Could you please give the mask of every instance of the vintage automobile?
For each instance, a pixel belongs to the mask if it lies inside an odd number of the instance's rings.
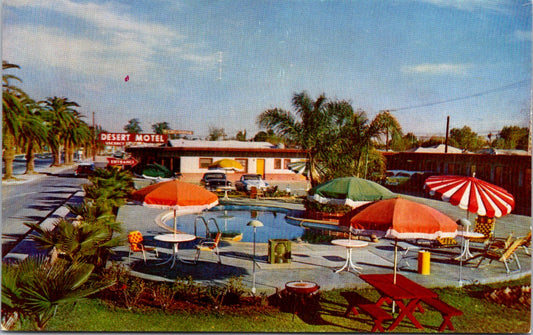
[[[232,186],[232,185],[231,181],[227,180],[226,175],[225,173],[221,172],[208,172],[203,175],[203,176],[200,182],[206,189],[211,190],[216,190],[219,188],[224,187],[228,187]]]
[[[91,162],[87,162],[89,163],[81,163],[79,164],[74,172],[74,175],[77,176],[83,177],[84,176],[90,176],[94,174],[95,170],[95,164]]]
[[[262,190],[266,190],[268,187],[268,183],[265,182],[260,174],[246,174],[241,176],[239,180],[235,182],[235,186],[238,191],[242,191],[247,192],[251,190],[251,188],[255,186],[258,189]]]

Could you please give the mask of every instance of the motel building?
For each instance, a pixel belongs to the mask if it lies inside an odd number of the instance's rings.
[[[298,181],[305,180],[304,176],[293,172],[288,168],[289,163],[306,159],[306,152],[300,149],[286,148],[274,145],[268,142],[248,142],[232,140],[222,141],[211,141],[179,139],[175,140],[168,140],[164,146],[143,145],[132,145],[126,148],[126,152],[130,153],[132,157],[139,161],[141,166],[148,164],[155,163],[163,165],[172,171],[181,174],[182,181],[199,182],[205,172],[208,172],[208,167],[214,162],[221,159],[233,159],[237,161],[245,168],[241,171],[227,171],[227,178],[234,183],[242,174],[261,174],[265,180],[288,181]]]

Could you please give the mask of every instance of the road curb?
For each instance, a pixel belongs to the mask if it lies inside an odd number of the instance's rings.
[[[36,233],[32,230],[29,230],[24,236],[2,259],[4,263],[7,263],[17,261],[21,261],[27,258],[28,256],[47,255],[47,252],[39,249],[31,236]],[[55,222],[59,219],[67,217],[70,212],[66,206],[68,204],[73,204],[81,202],[84,196],[84,190],[79,190],[74,193],[64,201],[64,203],[55,210],[46,216],[39,224],[43,229],[49,230],[54,228]]]

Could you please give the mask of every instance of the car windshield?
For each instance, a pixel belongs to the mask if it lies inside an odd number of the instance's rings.
[[[247,175],[243,176],[244,180],[260,180],[260,176],[258,175]]]
[[[209,174],[205,176],[205,179],[223,179],[225,178],[224,174],[220,173],[215,173],[217,174]]]

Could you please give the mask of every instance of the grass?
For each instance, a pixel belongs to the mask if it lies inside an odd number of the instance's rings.
[[[322,291],[318,316],[314,319],[304,314],[293,317],[292,313],[279,311],[273,308],[236,310],[217,309],[194,311],[167,312],[155,309],[135,310],[113,308],[96,299],[85,300],[74,305],[61,307],[45,329],[48,331],[138,331],[197,332],[370,332],[373,322],[364,314],[344,316],[347,303],[341,294],[347,290]],[[457,288],[435,289],[441,299],[462,310],[465,314],[451,319],[458,333],[508,333],[513,332],[526,333],[530,331],[530,308],[514,309],[493,303],[483,297],[484,292],[500,287],[520,285],[530,285],[530,275],[526,278],[512,282],[487,285],[476,285]],[[436,332],[442,320],[441,315],[427,307],[424,314],[416,312],[417,319],[426,327],[422,332]],[[421,332],[408,321],[404,321],[393,332]],[[369,289],[362,289],[357,291],[370,300],[376,301],[378,297],[377,291]],[[18,330],[32,330],[31,324],[24,323]]]

